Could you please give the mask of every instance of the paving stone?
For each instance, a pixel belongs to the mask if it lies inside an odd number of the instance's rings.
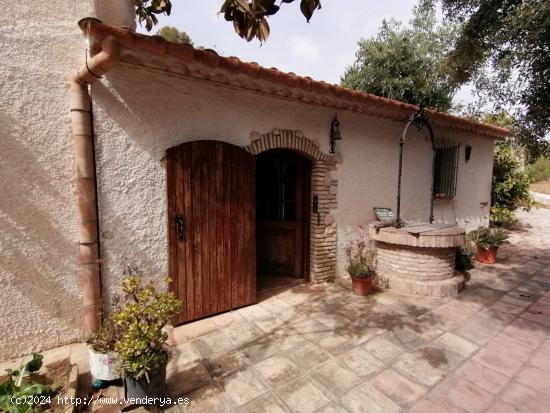
[[[456,353],[446,348],[438,343],[431,343],[416,350],[416,353],[420,355],[422,359],[426,360],[431,366],[445,372],[452,370],[464,360],[464,356]]]
[[[254,399],[267,390],[265,386],[261,382],[251,369],[247,369],[236,373],[223,379],[219,382],[223,389],[226,398],[235,406],[240,406]]]
[[[255,326],[265,333],[272,333],[282,328],[286,323],[282,320],[274,316],[263,318],[254,321]]]
[[[267,394],[259,397],[253,400],[238,408],[237,411],[240,413],[256,413],[260,412],[267,413],[284,413],[289,411],[286,408],[276,397],[271,394]]]
[[[342,397],[342,403],[347,410],[352,413],[396,413],[401,411],[401,408],[382,392],[374,387],[371,383],[365,383],[352,390]]]
[[[255,340],[264,335],[264,333],[252,324],[247,322],[232,324],[230,327],[224,330],[225,333],[231,340],[236,346],[242,346]]]
[[[490,307],[491,309],[505,313],[513,315],[517,315],[523,312],[525,307],[518,306],[510,303],[508,302],[503,298],[502,299],[498,301]]]
[[[399,358],[393,365],[394,368],[411,379],[425,386],[430,387],[436,383],[445,376],[444,372],[432,366],[429,361],[424,358],[422,354],[416,353],[408,353]]]
[[[330,357],[329,353],[315,345],[311,343],[308,343],[302,346],[297,346],[284,353],[284,354],[303,370],[306,371],[311,369],[326,361]]]
[[[275,356],[267,359],[256,365],[255,368],[259,375],[271,386],[275,387],[288,383],[289,378],[296,377],[300,374],[300,369],[288,358],[281,356]]]
[[[522,363],[493,350],[485,348],[483,348],[471,359],[487,367],[508,377],[512,377],[520,370]]]
[[[457,335],[450,332],[448,332],[440,336],[431,344],[435,344],[437,346],[442,346],[445,348],[449,349],[455,353],[459,354],[464,357],[468,357],[478,350],[479,348],[477,345]]]
[[[408,412],[415,413],[466,413],[465,411],[454,405],[449,401],[441,397],[436,397],[431,395],[425,398],[424,398],[414,405]]]
[[[471,360],[469,360],[454,372],[453,376],[465,379],[475,384],[484,390],[492,394],[496,394],[500,392],[509,381],[508,377]]]
[[[203,362],[196,362],[183,367],[179,367],[175,370],[167,370],[167,385],[171,393],[175,395],[186,395],[193,391],[212,383],[212,378]]]
[[[333,330],[322,323],[314,319],[310,318],[304,318],[292,323],[289,325],[293,328],[306,340],[315,341],[322,335]]]
[[[223,351],[227,351],[233,348],[234,346],[233,342],[221,331],[215,331],[200,337],[193,341],[194,346],[196,347],[202,356],[206,358]]]
[[[218,326],[213,322],[212,318],[206,318],[206,319],[195,321],[191,323],[183,325],[184,326],[175,327],[168,333],[176,343],[182,343],[189,340],[199,337],[217,330]]]
[[[268,317],[272,315],[269,311],[262,306],[258,305],[251,305],[249,306],[243,307],[235,311],[238,315],[250,321],[251,321]]]
[[[374,338],[363,345],[362,348],[375,356],[379,359],[388,364],[392,363],[395,359],[402,355],[406,350],[401,346],[394,342],[389,335],[385,335]]]
[[[374,377],[370,382],[377,388],[392,399],[396,403],[403,407],[405,407],[415,402],[427,392],[426,388],[408,379],[392,369],[387,369]]]
[[[211,384],[185,396],[190,400],[189,405],[179,406],[179,408],[182,412],[197,413],[209,412],[210,413],[228,413],[231,411],[224,401],[221,390],[215,385]]]
[[[346,325],[351,324],[351,320],[341,315],[333,313],[320,312],[310,314],[311,317],[326,326],[332,329],[340,328]]]
[[[221,328],[224,328],[234,324],[241,323],[244,321],[244,318],[235,311],[230,311],[223,313],[211,318],[214,325],[215,325]]]
[[[284,401],[286,405],[290,408],[292,412],[299,413],[312,413],[330,403],[330,400],[324,395],[322,391],[318,388],[309,380],[303,377],[301,377],[277,389],[276,392],[280,399]]]
[[[246,344],[241,347],[241,351],[244,353],[251,363],[255,364],[264,360],[281,352],[281,348],[279,346],[275,336],[273,335],[268,335],[254,341]]]
[[[550,340],[546,340],[541,346],[539,350],[549,355],[550,355]]]
[[[521,362],[525,362],[530,358],[532,354],[530,349],[521,345],[502,336],[497,336],[490,341],[485,347],[485,348],[493,350],[500,353],[506,357],[510,357]]]
[[[334,360],[331,360],[316,368],[310,373],[313,380],[319,383],[336,395],[342,395],[352,388],[358,385],[361,381],[358,375],[349,369],[343,367]]]
[[[532,413],[532,410],[528,409],[524,406],[520,409],[510,405],[501,401],[496,401],[490,406],[488,410],[486,410],[486,413]]]
[[[334,332],[329,332],[320,336],[315,342],[319,346],[330,353],[334,356],[337,356],[344,353],[355,347],[354,344],[344,337]]]
[[[512,383],[501,396],[503,401],[517,408],[521,411],[525,408],[529,409],[534,412],[541,413],[545,413],[550,412],[550,398],[546,397],[544,394],[529,388],[519,383]]]
[[[517,381],[545,394],[548,397],[550,397],[550,372],[545,371],[538,368],[532,367],[530,366],[525,368],[517,375],[516,379]]]
[[[213,378],[225,377],[238,371],[247,369],[249,366],[249,360],[242,351],[232,351],[231,352],[222,354],[210,359],[205,360],[206,365]]]
[[[295,346],[305,345],[307,342],[295,329],[285,326],[272,333],[272,338],[274,342],[282,351],[286,351]]]
[[[362,348],[359,347],[349,351],[338,357],[339,362],[344,366],[348,368],[361,378],[365,378],[386,368],[386,364],[381,361],[371,354]]]
[[[478,385],[463,379],[452,380],[452,384],[448,388],[447,397],[451,402],[469,412],[474,413],[482,412],[484,410],[488,407],[492,400],[492,395],[489,393],[481,389]]]
[[[406,349],[413,350],[428,343],[428,341],[417,334],[407,329],[398,329],[390,332],[388,335],[391,339]]]
[[[347,410],[333,402],[331,402],[331,403],[316,411],[316,413],[348,413]]]
[[[197,361],[201,359],[201,354],[192,342],[185,342],[172,348],[170,361],[170,365],[179,366],[183,366],[192,362]]]

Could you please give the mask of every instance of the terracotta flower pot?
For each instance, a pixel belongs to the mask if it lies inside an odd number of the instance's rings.
[[[498,247],[494,247],[486,249],[479,246],[477,246],[476,259],[479,262],[486,264],[493,264],[496,262],[496,258],[498,249]]]
[[[369,292],[373,283],[374,277],[360,277],[350,276],[352,281],[352,289],[354,294],[360,296],[366,296]]]

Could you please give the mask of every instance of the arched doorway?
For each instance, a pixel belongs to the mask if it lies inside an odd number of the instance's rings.
[[[307,279],[309,267],[309,239],[311,176],[311,160],[296,151],[285,149],[274,149],[260,153],[256,159],[256,212],[257,242],[256,246],[257,256],[257,284],[260,291],[291,284]]]

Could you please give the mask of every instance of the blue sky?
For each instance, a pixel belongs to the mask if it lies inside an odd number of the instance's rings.
[[[255,39],[249,43],[236,36],[231,23],[224,20],[222,15],[217,14],[223,0],[173,0],[172,16],[160,16],[158,28],[169,24],[187,32],[196,45],[214,49],[223,56],[236,56],[245,61],[253,61],[267,67],[272,67],[332,83],[338,83],[347,66],[353,62],[359,38],[375,35],[383,19],[394,18],[405,22],[410,19],[416,0],[322,0],[322,9],[316,12],[308,25],[299,10],[299,0],[289,4],[283,4],[279,12],[269,18],[271,34],[267,42],[261,45]],[[469,94],[464,90],[457,95],[459,101],[469,100]]]

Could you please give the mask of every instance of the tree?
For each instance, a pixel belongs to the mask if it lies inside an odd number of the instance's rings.
[[[175,43],[185,43],[190,45],[194,45],[191,39],[184,31],[181,31],[174,27],[170,26],[164,26],[158,30],[156,34],[161,36],[166,40]]]
[[[356,54],[356,60],[352,66],[348,67],[341,81],[343,86],[386,97],[447,112],[452,107],[452,99],[458,87],[452,82],[446,67],[446,55],[449,51],[455,31],[451,25],[437,25],[434,6],[422,3],[414,9],[414,16],[408,28],[394,20],[384,20],[376,36],[358,41],[359,49]]]
[[[242,38],[250,41],[255,38],[262,42],[268,39],[270,31],[269,25],[266,18],[279,12],[280,6],[275,4],[276,0],[225,0],[221,7],[219,12],[223,14],[226,21],[231,21],[237,34]],[[145,21],[145,26],[148,32],[158,23],[156,15],[163,14],[170,15],[172,6],[171,0],[133,0],[136,10],[136,15],[141,25]],[[315,10],[320,9],[321,5],[320,0],[300,0],[300,9],[305,18],[309,22]],[[291,3],[295,0],[281,0],[281,3]]]
[[[515,220],[515,216],[514,211],[521,207],[525,210],[529,210],[532,206],[534,202],[529,192],[529,188],[532,182],[528,175],[524,170],[521,162],[509,141],[504,141],[495,145],[495,151],[493,167],[492,187],[491,196],[491,212],[490,219],[492,223],[498,226],[510,226]]]
[[[490,220],[495,226],[511,226],[515,221],[515,210],[521,207],[525,210],[529,210],[533,206],[534,202],[529,192],[529,188],[532,181],[524,167],[524,149],[514,144],[514,139],[500,142],[495,145],[493,167]],[[487,113],[483,116],[482,120],[487,123],[506,128],[510,128],[515,123],[515,119],[506,112],[502,111],[498,113]]]
[[[455,41],[449,62],[453,77],[459,84],[472,81],[476,84],[477,95],[492,104],[495,110],[507,109],[516,119],[514,130],[516,139],[527,148],[532,157],[537,157],[543,154],[550,154],[550,145],[547,139],[550,132],[550,2],[546,0],[441,0],[447,20],[461,24],[460,34]]]

